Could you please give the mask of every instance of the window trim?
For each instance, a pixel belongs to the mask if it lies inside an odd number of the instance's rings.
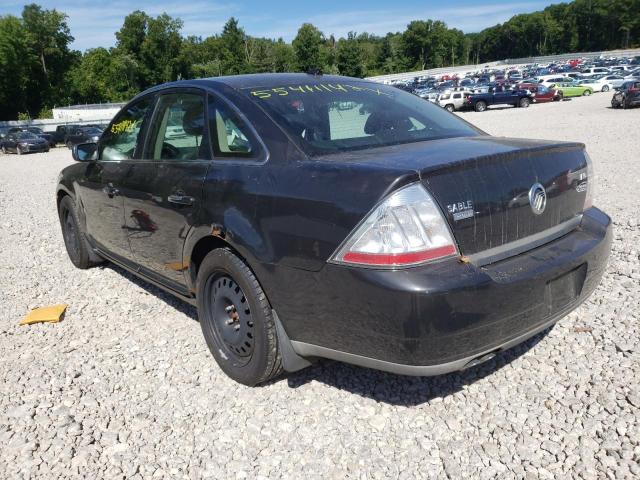
[[[145,138],[140,158],[136,160],[141,162],[158,163],[185,163],[208,162],[213,160],[208,124],[207,90],[191,86],[173,87],[164,89],[154,92],[155,98],[153,109],[148,125],[145,132]],[[160,97],[168,95],[174,95],[177,94],[194,94],[199,96],[203,99],[204,117],[204,126],[205,131],[203,137],[207,141],[210,158],[199,158],[191,160],[179,159],[155,159],[149,158],[149,152],[152,147],[152,137],[154,133],[150,126],[154,125],[159,112]]]
[[[270,153],[266,145],[254,127],[252,123],[242,111],[231,101],[219,91],[208,90],[206,102],[207,118],[207,129],[210,130],[209,119],[209,101],[219,101],[236,115],[241,120],[248,131],[246,132],[249,136],[248,140],[255,146],[255,155],[243,157],[239,156],[217,156],[214,148],[213,138],[209,144],[213,161],[215,162],[234,163],[240,165],[263,165],[269,161],[270,157]]]
[[[102,152],[101,147],[104,139],[108,138],[111,127],[121,113],[132,105],[148,99],[152,101],[148,110],[145,114],[143,120],[143,124],[139,132],[132,158],[119,160],[109,160],[101,158],[97,158],[96,162],[111,163],[118,163],[127,161],[140,161],[142,151],[140,151],[141,147],[139,140],[142,135],[143,140],[141,148],[145,147],[148,127],[151,119],[151,115],[155,109],[157,98],[157,92],[152,92],[142,96],[136,97],[125,105],[111,120],[97,144],[97,148],[98,156],[101,156]],[[108,134],[105,137],[104,133]]]

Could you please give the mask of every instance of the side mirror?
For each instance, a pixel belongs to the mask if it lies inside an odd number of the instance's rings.
[[[72,149],[72,156],[74,160],[80,162],[96,160],[97,154],[97,143],[85,143],[83,144],[74,145]]]

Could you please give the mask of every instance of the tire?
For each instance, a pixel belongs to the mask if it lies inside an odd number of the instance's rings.
[[[591,95],[591,91],[587,89],[587,90],[584,91],[582,95],[585,96],[589,96]]]
[[[95,254],[91,254],[89,245],[84,233],[80,227],[76,210],[75,204],[70,196],[64,196],[59,205],[59,215],[65,246],[69,257],[74,266],[80,269],[87,269],[102,262],[91,260],[95,258]]]
[[[19,145],[16,148],[16,153],[19,155],[23,155],[24,153]]]
[[[216,361],[225,374],[241,384],[252,386],[265,382],[281,374],[283,370],[281,356],[271,307],[257,279],[245,263],[227,248],[212,250],[203,260],[198,273],[196,287],[196,295],[199,321],[207,344]]]
[[[72,142],[68,141],[66,143],[67,148],[72,149],[73,145]]]
[[[608,85],[604,85],[601,90],[601,91],[606,93],[607,92],[609,91],[609,87]]]
[[[4,144],[3,146],[2,144],[1,149],[3,154],[8,154],[8,152]]]
[[[478,101],[475,105],[474,109],[475,109],[476,112],[483,112],[487,109],[487,105],[486,102],[482,101]]]
[[[454,106],[451,104],[447,104],[445,107],[445,109],[449,112],[453,113],[455,109],[454,110]]]
[[[519,107],[524,108],[528,108],[531,102],[529,98],[521,98],[519,102]]]

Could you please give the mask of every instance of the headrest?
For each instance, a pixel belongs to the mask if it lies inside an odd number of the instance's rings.
[[[364,127],[364,132],[371,135],[393,130],[400,131],[409,131],[412,127],[410,120],[406,117],[394,117],[387,112],[382,112],[374,112],[369,115]]]
[[[183,119],[183,129],[187,135],[196,136],[202,136],[204,132],[204,112],[203,105],[199,102],[187,107]]]

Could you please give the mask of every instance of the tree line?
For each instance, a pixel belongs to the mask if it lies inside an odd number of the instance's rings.
[[[69,48],[73,40],[65,14],[56,10],[47,10],[35,4],[26,5],[20,17],[10,15],[0,16],[0,119],[14,119],[18,117],[47,117],[54,105],[123,101],[150,86],[172,80],[257,72],[319,71],[358,77],[539,55],[636,47],[640,45],[640,0],[575,0],[569,3],[552,5],[539,12],[517,15],[506,22],[475,33],[465,33],[437,20],[418,20],[410,22],[403,32],[389,33],[383,36],[352,32],[338,39],[307,23],[302,25],[291,43],[280,40],[249,36],[234,17],[228,20],[221,33],[206,37],[181,35],[182,21],[165,14],[154,17],[142,11],[135,11],[126,16],[120,30],[115,33],[116,43],[112,48],[95,47],[82,53]]]

